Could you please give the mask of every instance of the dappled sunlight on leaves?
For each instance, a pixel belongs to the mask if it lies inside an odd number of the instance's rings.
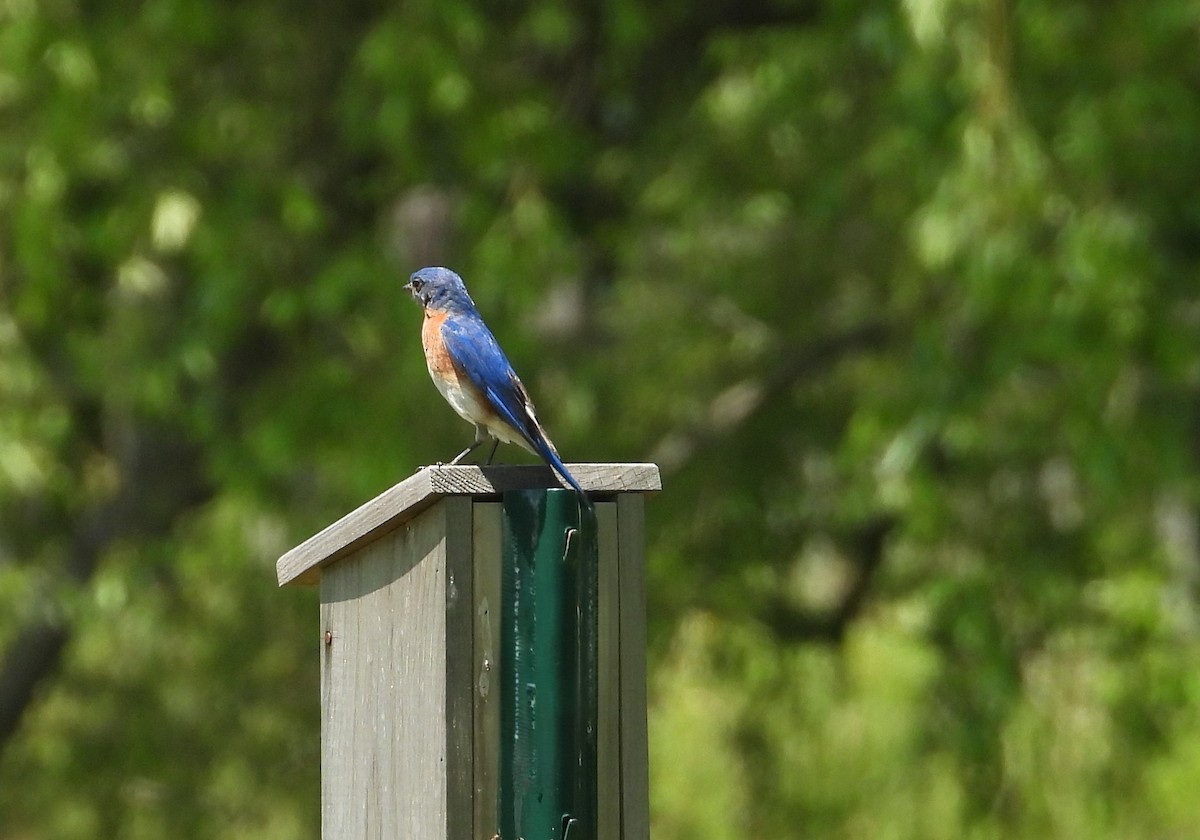
[[[608,4],[434,2],[312,7],[157,0],[92,7],[0,1],[0,433],[0,669],[33,638],[44,670],[0,756],[0,812],[17,838],[317,836],[318,727],[313,592],[277,592],[271,563],[279,553],[415,470],[459,451],[471,437],[431,387],[420,352],[420,312],[399,287],[425,261],[456,267],[523,378],[565,460],[659,460],[666,489],[647,505],[654,837],[1006,838],[1183,837],[1200,819],[1197,424],[1200,387],[1200,84],[1194,3],[988,2]]]

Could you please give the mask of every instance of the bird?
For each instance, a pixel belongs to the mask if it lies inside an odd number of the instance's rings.
[[[586,492],[565,465],[537,417],[533,403],[526,389],[472,300],[461,277],[451,269],[443,267],[425,267],[413,273],[404,287],[423,308],[422,344],[429,374],[438,390],[458,415],[475,426],[474,441],[449,463],[457,464],[490,438],[493,444],[486,463],[490,464],[500,442],[516,444],[542,458],[582,499],[589,509],[593,506]]]

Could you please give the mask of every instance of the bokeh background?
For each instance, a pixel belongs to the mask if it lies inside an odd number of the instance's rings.
[[[457,452],[471,436],[429,383],[419,349],[419,311],[399,288],[412,269],[434,262],[458,268],[533,394],[566,460],[657,460],[667,489],[648,503],[652,813],[655,840],[759,838],[1195,838],[1200,830],[1200,9],[1195,0],[823,0],[406,0],[394,3],[179,0],[0,0],[0,839],[317,838],[319,821],[316,593],[274,587],[277,554],[415,470]]]

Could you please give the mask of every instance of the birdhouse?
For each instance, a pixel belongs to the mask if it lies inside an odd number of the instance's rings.
[[[279,584],[320,587],[322,840],[377,838],[436,840],[646,840],[648,835],[643,495],[662,487],[654,464],[571,464],[570,469],[595,504],[590,509],[545,466],[440,466],[424,468],[283,555],[277,563]]]

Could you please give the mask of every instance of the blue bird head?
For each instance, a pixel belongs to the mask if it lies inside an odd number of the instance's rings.
[[[425,307],[431,307],[437,310],[451,310],[467,308],[474,308],[474,304],[468,293],[461,277],[452,270],[442,267],[425,267],[412,274],[404,288]]]

